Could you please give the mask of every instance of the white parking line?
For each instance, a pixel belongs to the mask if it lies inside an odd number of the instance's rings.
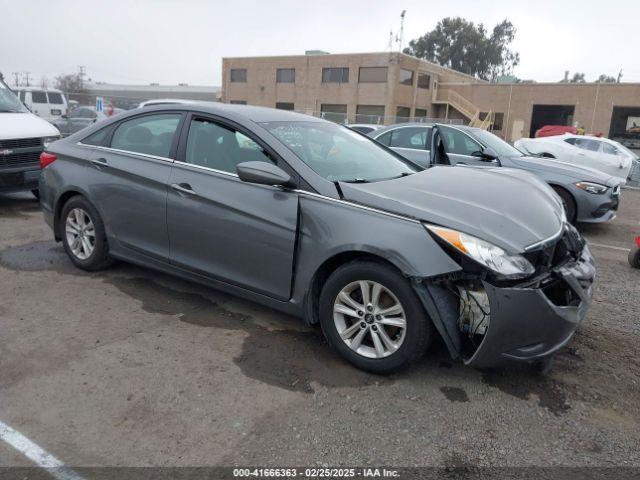
[[[83,480],[83,478],[67,467],[62,462],[52,455],[47,452],[16,430],[0,421],[0,439],[21,453],[30,460],[41,468],[46,469],[48,473],[58,480]]]
[[[621,251],[628,252],[631,250],[628,248],[620,247],[602,244],[590,242],[588,242],[588,245],[591,246],[616,250]]]

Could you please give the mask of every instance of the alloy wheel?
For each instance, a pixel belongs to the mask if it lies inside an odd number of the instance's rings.
[[[381,284],[373,281],[361,280],[347,285],[339,292],[334,302],[333,317],[338,334],[347,346],[358,354],[368,358],[382,358],[390,356],[398,350],[404,341],[406,333],[406,317],[404,309],[396,296],[391,291]]]
[[[94,225],[90,217],[87,212],[80,208],[73,208],[68,214],[65,223],[65,230],[67,243],[74,256],[81,260],[85,260],[91,256],[95,248],[96,236]]]

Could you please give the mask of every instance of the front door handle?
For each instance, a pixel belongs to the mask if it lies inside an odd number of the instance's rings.
[[[178,192],[191,195],[195,195],[196,192],[195,192],[189,184],[185,183],[180,183],[182,184],[170,184],[171,188]]]
[[[106,159],[104,158],[98,158],[96,159],[91,159],[90,162],[94,165],[98,167],[108,167],[108,163]]]

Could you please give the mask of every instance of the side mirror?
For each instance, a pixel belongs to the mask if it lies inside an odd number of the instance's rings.
[[[291,176],[275,165],[267,162],[259,161],[251,161],[238,164],[236,168],[237,173],[240,179],[245,182],[273,186],[280,186],[288,188],[295,188],[296,185]]]
[[[485,159],[489,161],[492,161],[497,159],[499,155],[491,147],[487,147],[481,152],[481,156]]]

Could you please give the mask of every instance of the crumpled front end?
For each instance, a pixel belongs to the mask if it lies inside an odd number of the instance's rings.
[[[496,366],[513,361],[536,362],[550,357],[569,341],[589,308],[596,271],[593,256],[579,233],[571,226],[567,226],[562,237],[554,244],[526,254],[536,267],[536,273],[528,279],[520,282],[504,281],[486,276],[458,275],[426,284],[421,298],[436,327],[442,335],[452,356],[462,358],[466,364],[482,368]]]

